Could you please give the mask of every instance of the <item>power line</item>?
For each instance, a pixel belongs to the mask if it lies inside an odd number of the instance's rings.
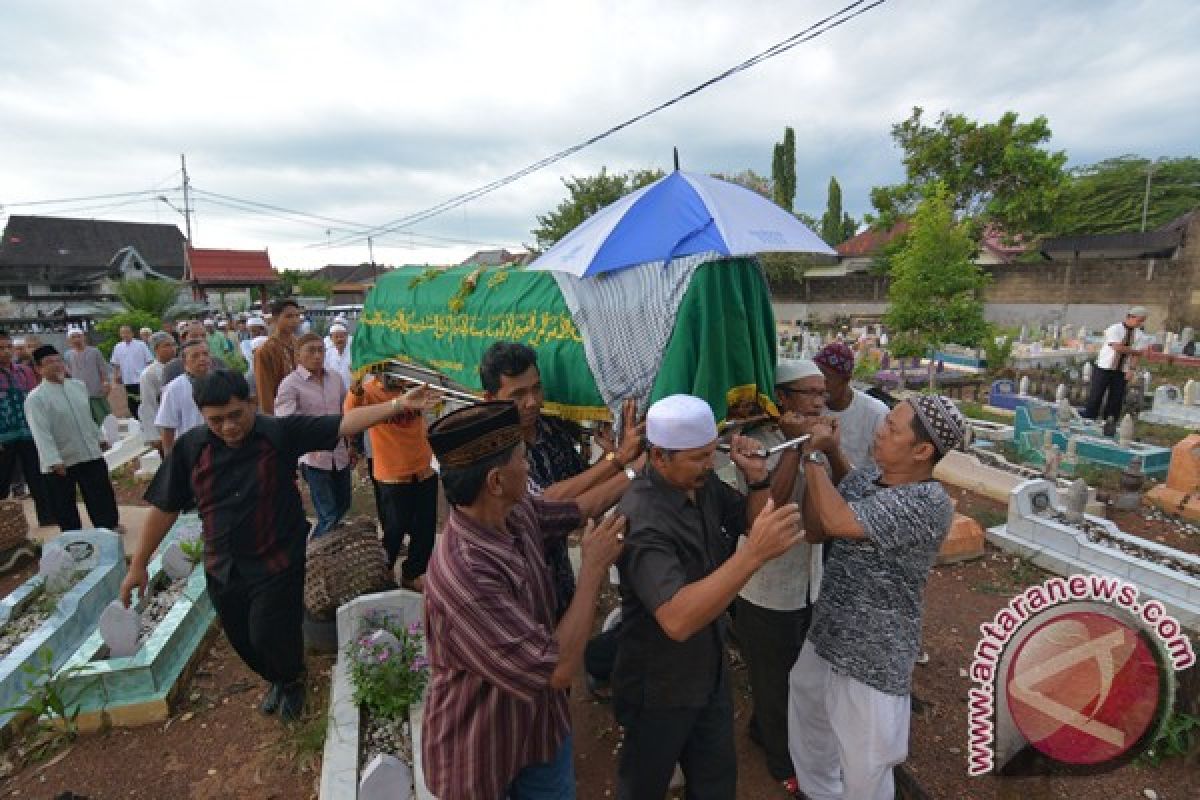
[[[361,233],[349,235],[329,244],[334,247],[359,242],[367,235],[374,236],[395,232],[404,226],[418,223],[479,198],[574,154],[694,95],[734,75],[814,39],[883,4],[888,0],[876,0],[864,6],[865,0],[856,0],[834,13],[709,79],[641,113],[627,119],[583,141],[533,163],[511,174],[427,208],[404,216]]]
[[[47,200],[12,202],[0,204],[0,207],[18,207],[61,204],[127,197],[160,193],[161,189],[152,189],[88,196]]]

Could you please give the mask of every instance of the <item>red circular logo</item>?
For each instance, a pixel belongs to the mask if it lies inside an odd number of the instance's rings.
[[[1160,698],[1160,667],[1142,631],[1101,612],[1080,611],[1063,614],[1041,624],[1022,642],[1010,663],[1005,686],[1012,718],[1023,736],[1039,751],[1065,764],[1094,765],[1121,757],[1137,744],[1157,716]]]

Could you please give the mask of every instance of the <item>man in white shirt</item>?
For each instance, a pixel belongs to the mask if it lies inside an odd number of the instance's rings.
[[[125,325],[119,329],[120,340],[113,348],[110,361],[114,368],[113,380],[123,385],[127,394],[130,417],[137,418],[140,401],[140,377],[143,371],[154,359],[145,342],[134,337],[131,326]]]
[[[778,558],[763,565],[741,589],[735,601],[735,625],[740,651],[748,666],[753,707],[749,725],[750,738],[763,748],[770,775],[791,792],[796,778],[788,746],[788,675],[802,648],[820,581],[820,546],[798,543]],[[823,411],[825,398],[825,380],[816,364],[809,360],[780,359],[776,369],[776,396],[783,415],[778,424],[745,432],[768,449],[800,435],[797,417],[814,418]],[[803,501],[805,483],[797,447],[768,456],[767,466],[771,470],[770,489],[777,506]],[[749,489],[739,470],[738,487],[743,493]]]
[[[824,346],[813,359],[825,379],[826,396],[824,416],[833,417],[838,420],[841,450],[854,467],[863,468],[876,466],[872,451],[876,433],[890,411],[884,403],[852,387],[851,382],[854,366],[854,353],[845,343],[835,342]]]
[[[1096,360],[1086,405],[1081,416],[1088,419],[1102,419],[1115,423],[1125,398],[1127,382],[1131,376],[1139,356],[1143,353],[1145,345],[1144,338],[1139,332],[1149,313],[1143,306],[1135,306],[1129,309],[1123,321],[1108,327],[1104,333],[1104,343]]]
[[[176,439],[188,430],[206,424],[193,398],[192,380],[208,374],[212,364],[207,342],[193,341],[184,344],[181,352],[185,372],[166,385],[161,396],[159,410],[154,423],[160,430],[164,455],[169,454]]]
[[[346,326],[340,323],[334,323],[329,330],[329,334],[326,338],[324,368],[330,372],[341,376],[347,387],[353,382],[351,378],[351,360],[350,339]]]

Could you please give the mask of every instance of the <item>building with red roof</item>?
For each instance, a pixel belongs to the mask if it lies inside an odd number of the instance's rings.
[[[205,300],[209,290],[249,289],[257,289],[262,303],[267,303],[267,287],[276,283],[278,277],[270,261],[268,251],[195,248],[189,246],[186,251],[185,280],[192,284],[194,297],[198,300]]]

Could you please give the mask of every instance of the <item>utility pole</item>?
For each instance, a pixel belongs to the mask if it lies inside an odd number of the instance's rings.
[[[1145,232],[1146,228],[1148,211],[1148,206],[1152,176],[1154,168],[1154,163],[1152,160],[1148,165],[1141,223],[1141,232]]]
[[[368,236],[367,241],[369,253],[369,258],[371,266],[373,279],[378,277],[373,252],[373,237]]]

